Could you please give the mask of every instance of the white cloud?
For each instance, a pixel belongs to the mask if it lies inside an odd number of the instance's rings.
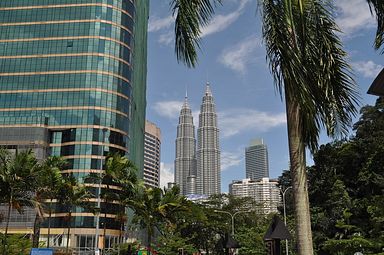
[[[246,73],[247,66],[255,57],[254,53],[257,49],[261,47],[261,40],[253,35],[249,37],[232,47],[225,49],[224,50],[219,57],[218,61],[227,67],[242,74]]]
[[[160,18],[155,16],[151,16],[149,19],[148,26],[148,32],[156,32],[165,29],[169,28],[174,22],[174,18],[171,16]]]
[[[160,102],[156,102],[153,109],[161,116],[173,119],[177,118],[180,112],[181,108],[183,104],[183,101],[162,101]]]
[[[225,15],[215,15],[207,26],[203,27],[201,31],[201,37],[204,37],[224,30],[238,19],[241,15],[246,5],[249,1],[250,0],[241,0],[239,6],[235,11]]]
[[[226,29],[240,17],[246,5],[251,0],[240,0],[238,8],[234,11],[225,15],[219,14],[214,15],[212,19],[208,25],[201,28],[201,36],[202,38],[209,35],[222,31]],[[174,31],[169,29],[174,23],[175,17],[171,16],[163,18],[159,18],[155,16],[151,16],[149,20],[148,31],[151,32],[156,32],[162,30],[167,30],[161,34],[158,39],[158,42],[164,45],[169,45],[173,42],[174,38]]]
[[[241,165],[239,164],[243,161],[244,155],[243,157],[243,152],[230,152],[222,151],[221,154],[221,171],[225,171],[227,169],[231,167]]]
[[[160,188],[167,187],[167,184],[170,182],[174,182],[174,165],[172,164],[161,162],[160,165]]]
[[[375,26],[375,19],[371,14],[366,0],[338,0],[334,2],[338,10],[336,20],[337,23],[341,29],[346,35],[351,36],[352,34],[365,29],[370,28]]]
[[[174,40],[174,35],[172,30],[170,30],[166,32],[161,34],[158,39],[158,41],[159,43],[167,46],[171,44]]]
[[[370,78],[375,78],[378,74],[383,68],[383,66],[375,63],[373,61],[369,60],[370,61],[363,61],[353,62],[352,65],[355,70],[360,73],[365,77]]]
[[[220,130],[223,137],[225,138],[247,131],[251,130],[255,133],[256,132],[264,132],[269,130],[269,129],[283,125],[286,123],[286,117],[285,113],[278,113],[276,114],[249,109],[236,109],[231,111],[223,112],[219,113],[219,118],[218,118]]]

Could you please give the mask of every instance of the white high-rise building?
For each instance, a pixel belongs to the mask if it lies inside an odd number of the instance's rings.
[[[153,187],[160,187],[160,158],[161,136],[161,131],[153,122],[146,121],[145,125],[144,148],[144,167],[143,176],[144,184]]]
[[[238,197],[250,197],[254,199],[256,203],[260,205],[261,212],[267,214],[277,212],[279,211],[277,209],[281,202],[280,191],[278,187],[278,181],[274,179],[263,178],[256,180],[252,180],[248,178],[240,181],[233,181],[229,186],[229,191],[233,196]]]
[[[196,176],[196,149],[195,128],[193,123],[193,119],[192,112],[188,103],[187,95],[184,102],[184,103],[180,112],[179,123],[177,127],[176,150],[176,155],[174,163],[175,171],[175,183],[179,186],[181,194],[186,195],[190,194],[195,193],[194,176]],[[188,180],[194,182],[189,184],[188,185]]]
[[[214,101],[209,84],[207,82],[205,93],[202,100],[199,117],[199,126],[197,132],[198,143],[197,150],[197,160],[196,191],[197,194],[208,195],[219,194],[221,191],[220,157],[219,140],[219,130],[217,126],[217,118]]]
[[[269,177],[269,173],[268,154],[267,146],[262,139],[256,139],[251,142],[250,146],[245,149],[245,156],[246,174],[246,178],[249,178],[253,180]]]

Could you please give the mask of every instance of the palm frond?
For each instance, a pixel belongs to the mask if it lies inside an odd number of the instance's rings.
[[[367,0],[367,4],[368,3],[370,8],[371,14],[375,14],[377,22],[377,29],[376,33],[374,46],[376,50],[380,49],[383,45],[384,41],[384,1],[382,0]],[[381,52],[383,54],[384,52],[384,48]]]
[[[351,118],[357,113],[356,109],[359,99],[356,86],[351,73],[351,69],[346,60],[346,53],[342,48],[341,42],[336,34],[338,30],[330,11],[332,7],[329,1],[323,0],[300,0],[296,1],[282,0],[262,0],[263,35],[267,50],[267,57],[277,90],[281,95],[285,95],[286,99],[299,105],[300,111],[297,121],[302,128],[302,137],[306,145],[313,151],[317,149],[320,130],[324,127],[330,137],[346,134],[351,123]],[[288,6],[287,2],[292,2]]]
[[[173,16],[176,16],[175,25],[175,52],[178,61],[184,63],[189,67],[194,67],[197,62],[197,51],[200,47],[200,43],[201,27],[206,26],[214,13],[214,8],[216,4],[221,3],[221,0],[172,0],[170,4],[172,10]]]

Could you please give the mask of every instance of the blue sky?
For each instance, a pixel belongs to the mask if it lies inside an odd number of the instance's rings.
[[[176,130],[179,112],[187,89],[189,101],[194,114],[194,125],[198,124],[197,118],[206,82],[210,82],[213,95],[215,100],[220,132],[222,192],[228,192],[228,185],[231,181],[245,178],[244,148],[255,138],[263,138],[268,147],[269,155],[270,177],[278,177],[284,169],[288,168],[288,152],[285,110],[284,104],[275,90],[265,57],[265,48],[262,42],[261,33],[260,17],[257,13],[257,0],[224,0],[224,6],[218,6],[216,14],[209,25],[203,29],[203,35],[199,57],[199,64],[194,70],[177,63],[174,51],[173,19],[169,7],[169,0],[151,0],[149,25],[147,97],[147,119],[159,126],[162,133],[161,162],[161,186],[173,180]],[[376,23],[370,12],[365,0],[337,0],[337,23],[344,32],[341,36],[349,56],[349,60],[354,69],[355,78],[361,93],[361,105],[373,104],[376,98],[366,94],[367,89],[384,64],[383,57],[372,48]],[[325,143],[331,140],[322,135],[320,143]],[[312,163],[309,157],[308,164]]]

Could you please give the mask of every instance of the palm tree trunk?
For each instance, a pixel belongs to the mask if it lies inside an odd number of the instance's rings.
[[[33,234],[32,247],[34,248],[38,248],[40,232],[40,229],[41,219],[38,213],[36,213],[34,224]]]
[[[307,185],[306,163],[305,154],[305,145],[302,136],[302,125],[300,115],[300,107],[292,98],[289,94],[288,89],[285,90],[286,100],[286,108],[288,133],[291,175],[292,179],[292,185],[294,197],[296,235],[299,255],[313,255],[312,237],[310,217],[308,192]]]
[[[7,218],[5,231],[4,235],[3,244],[3,253],[1,254],[5,255],[6,254],[7,238],[8,231],[10,218],[11,208],[12,195],[11,198],[8,204]]]
[[[123,225],[120,221],[120,229],[119,233],[118,246],[118,255],[120,255],[120,248],[122,241],[122,233]]]
[[[51,197],[49,205],[49,210],[48,225],[47,241],[47,248],[51,247],[50,246],[50,235],[51,221],[52,207],[52,203],[53,199]]]
[[[148,227],[147,231],[147,235],[148,249],[148,254],[151,255],[151,242],[152,236],[151,227],[152,226]]]
[[[105,210],[104,215],[104,224],[103,228],[104,226],[103,230],[104,242],[103,247],[105,250],[106,246],[105,248],[106,244],[105,246],[106,242],[106,224],[107,216],[106,216],[107,214]],[[106,211],[106,208],[105,209]]]
[[[66,250],[66,254],[68,254],[69,246],[70,231],[71,225],[71,217],[72,213],[70,209],[69,214],[68,227],[67,231],[67,235]]]

